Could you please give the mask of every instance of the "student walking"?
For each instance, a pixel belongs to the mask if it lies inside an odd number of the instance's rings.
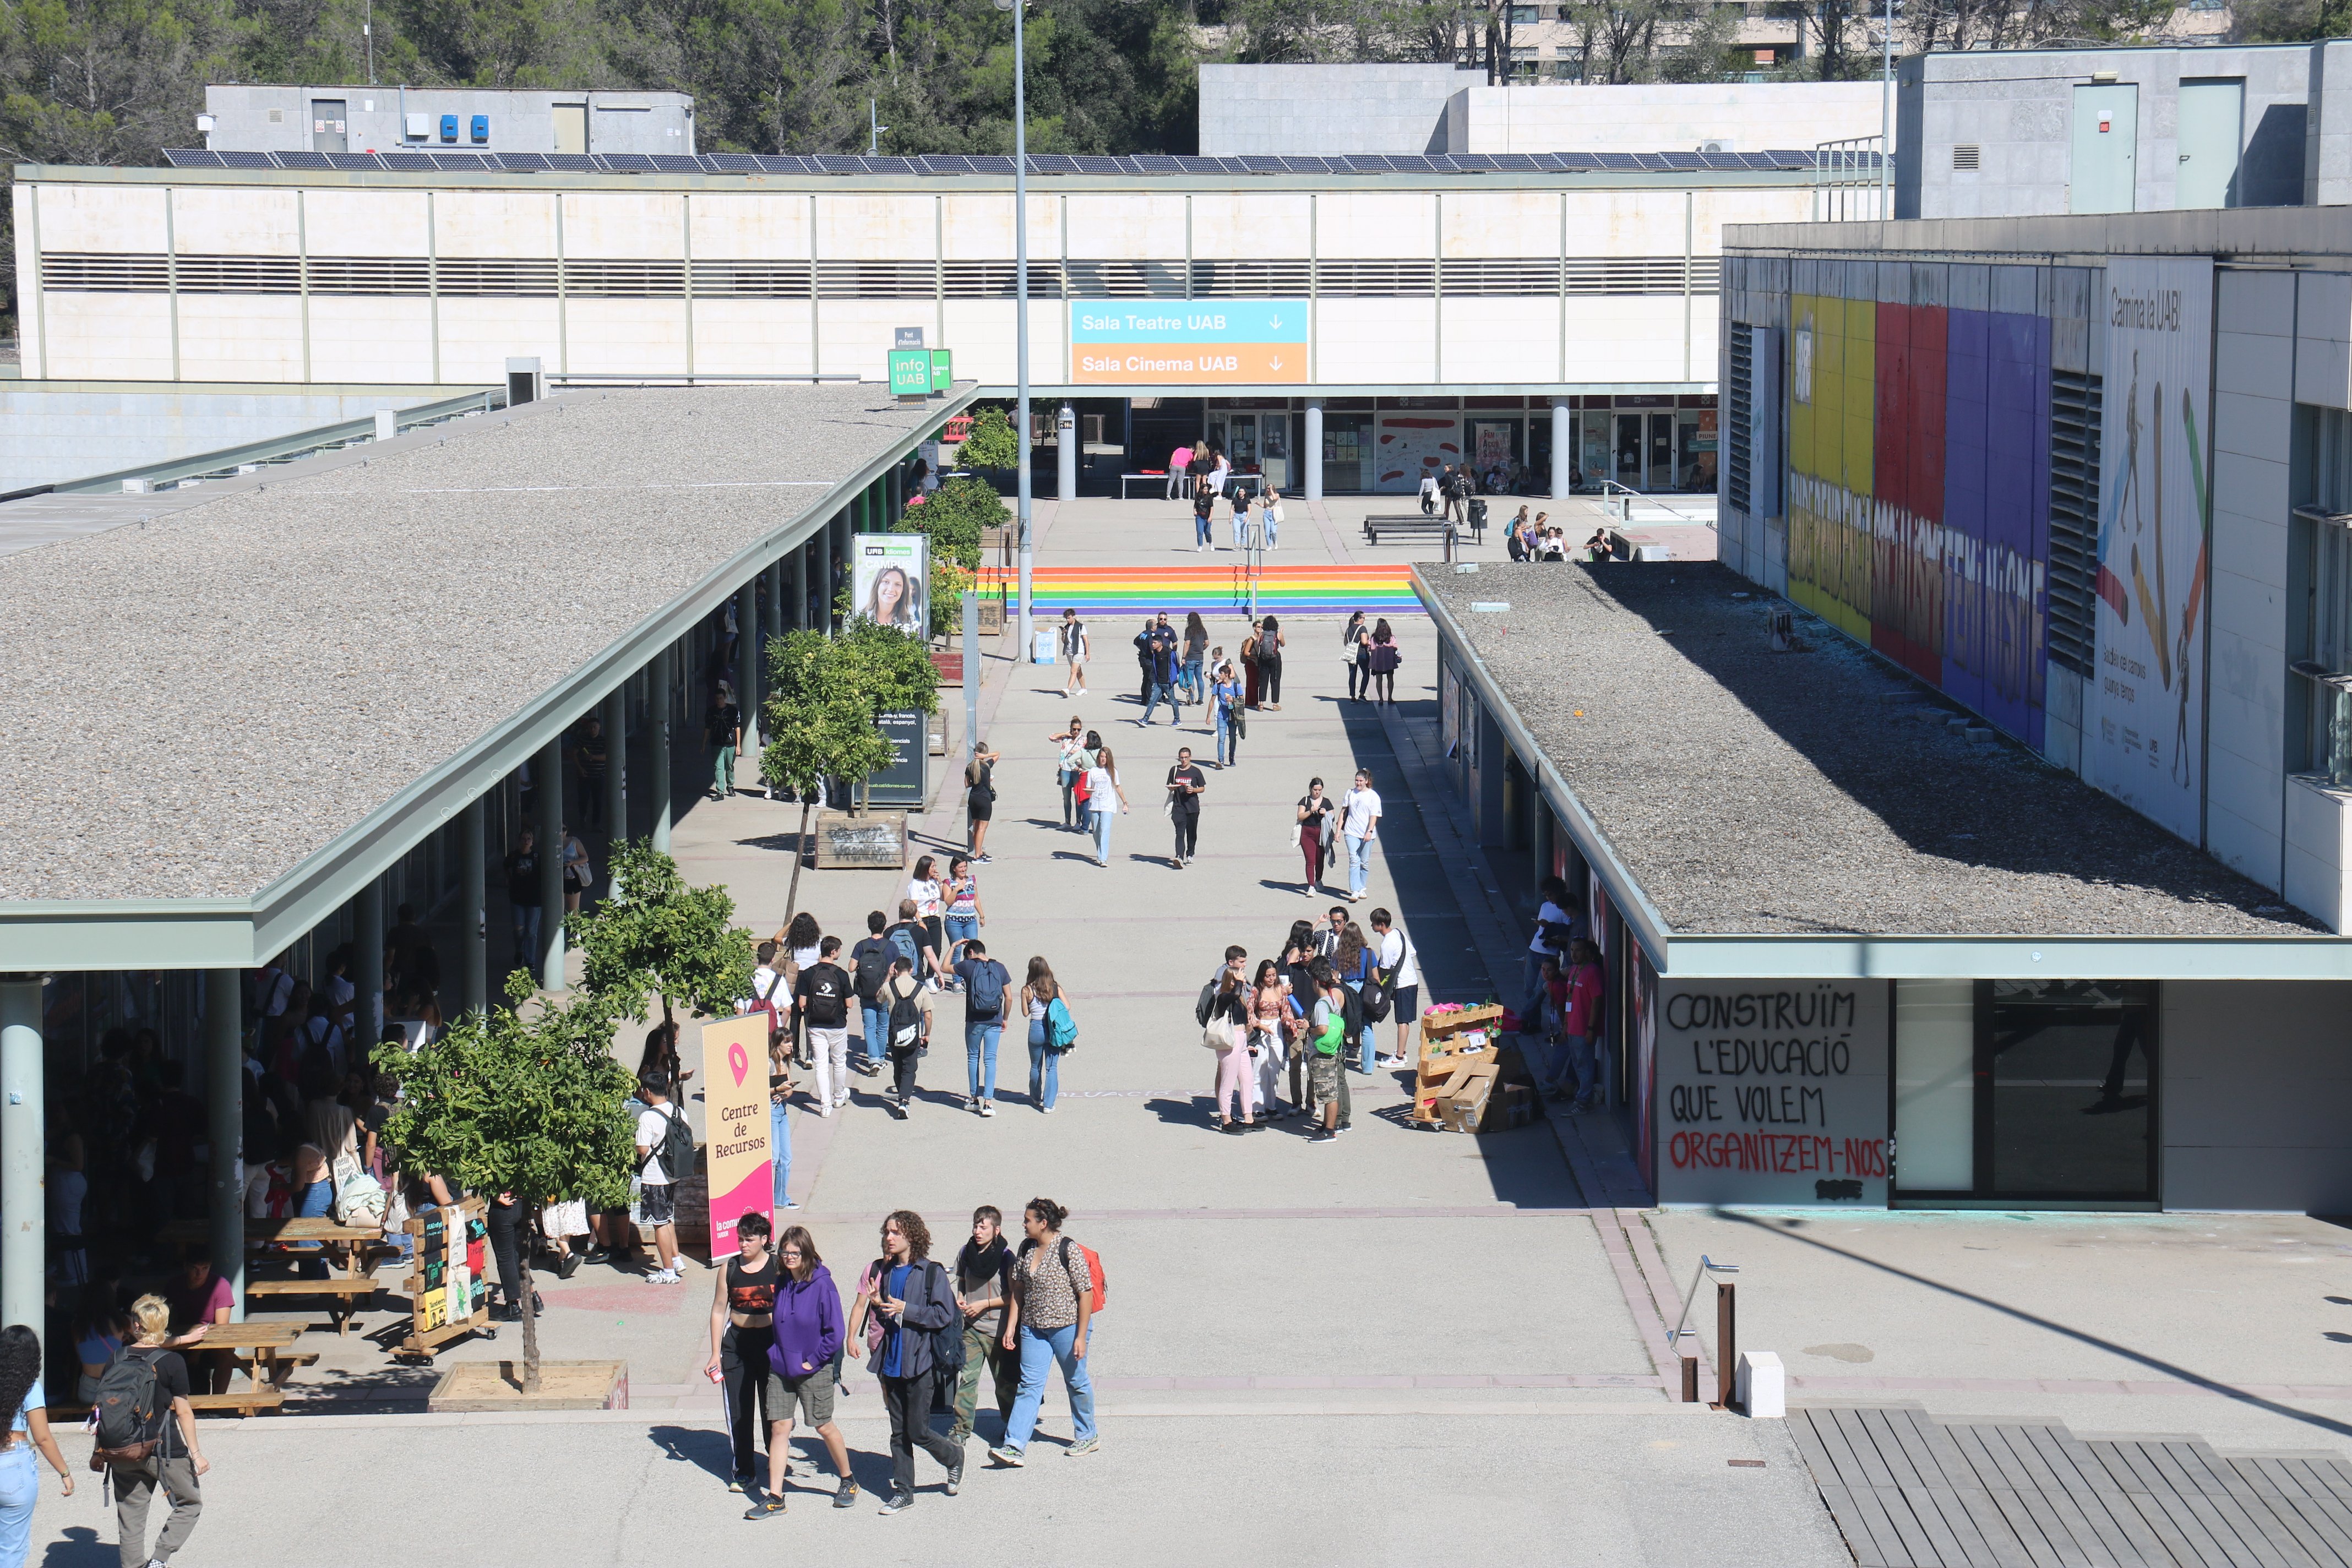
[[[713,700],[703,718],[707,743],[711,750],[713,771],[709,798],[721,801],[731,795],[734,785],[735,763],[741,740],[742,721],[731,684],[722,679],[717,686]]]
[[[1192,504],[1196,540],[1196,552],[1205,552],[1210,548],[1211,526],[1216,492],[1207,487],[1205,480],[1196,480]]]
[[[1106,745],[1095,748],[1095,761],[1087,776],[1088,789],[1087,801],[1091,814],[1097,867],[1107,868],[1115,816],[1129,809],[1119,783],[1113,752]]]
[[[1159,703],[1164,700],[1171,710],[1171,727],[1181,723],[1180,689],[1176,681],[1180,664],[1180,639],[1162,611],[1150,628],[1143,650],[1146,670],[1146,705],[1138,725],[1149,728]]]
[[[952,1272],[963,1318],[963,1363],[957,1379],[950,1441],[961,1445],[972,1436],[982,1374],[988,1373],[1001,1426],[1009,1425],[1019,1385],[1019,1359],[1003,1344],[1012,1286],[1013,1254],[1001,1234],[1002,1212],[991,1205],[974,1210],[971,1237],[958,1253]]]
[[[1084,826],[1079,817],[1085,807],[1076,792],[1078,782],[1091,763],[1081,719],[1074,713],[1067,731],[1052,733],[1049,738],[1057,748],[1057,783],[1061,791],[1063,825],[1066,830]]]
[[[1032,956],[1019,999],[1027,1023],[1027,1039],[1030,1056],[1029,1092],[1032,1101],[1041,1112],[1052,1112],[1058,1095],[1058,1065],[1061,1058],[1076,1041],[1076,1026],[1061,988],[1048,963],[1041,956]]]
[[[5,1438],[0,1438],[0,1568],[24,1568],[28,1553],[32,1518],[39,1493],[37,1451],[58,1475],[63,1498],[74,1495],[75,1480],[50,1430],[42,1376],[43,1357],[39,1338],[33,1329],[20,1324],[0,1329],[0,1411],[12,1412]]]
[[[1057,633],[1060,655],[1067,668],[1063,696],[1073,698],[1086,695],[1085,668],[1090,654],[1086,626],[1075,607],[1066,607]]]
[[[1401,649],[1396,646],[1393,630],[1383,616],[1375,623],[1370,640],[1367,661],[1371,685],[1377,689],[1373,700],[1395,704],[1394,683],[1395,673],[1402,661]]]
[[[993,1117],[997,1058],[1012,978],[1003,965],[988,956],[983,943],[976,938],[965,942],[952,969],[965,997],[965,1034],[969,1068],[968,1108],[982,1117]]]
[[[881,910],[873,910],[867,917],[868,934],[850,949],[849,966],[861,1013],[862,1049],[852,1068],[867,1077],[877,1073],[884,1057],[887,1027],[887,1010],[879,993],[888,976],[893,950],[885,934],[887,918]]]
[[[1075,1422],[1075,1437],[1066,1457],[1084,1457],[1098,1451],[1092,1387],[1087,1362],[1097,1285],[1089,1252],[1061,1233],[1069,1211],[1048,1198],[1033,1198],[1024,1210],[1024,1239],[1015,1263],[1010,1319],[1003,1343],[1018,1352],[1022,1382],[1003,1440],[988,1456],[1000,1466],[1021,1467],[1041,1408],[1049,1366],[1060,1366]]]
[[[1248,986],[1230,965],[1220,973],[1203,1038],[1217,1056],[1213,1109],[1214,1119],[1221,1131],[1236,1135],[1255,1123],[1256,1107]],[[1229,1103],[1237,1109],[1238,1118],[1227,1115]]]
[[[1215,706],[1215,742],[1217,756],[1215,764],[1220,770],[1236,763],[1238,743],[1245,732],[1245,689],[1228,660],[1220,667],[1212,694]]]
[[[1276,616],[1267,616],[1261,624],[1258,639],[1257,664],[1262,705],[1270,710],[1280,710],[1285,639]]]
[[[104,1461],[115,1497],[121,1556],[125,1564],[168,1563],[185,1545],[202,1513],[200,1479],[211,1468],[198,1440],[185,1363],[171,1347],[169,1304],[162,1296],[148,1294],[133,1301],[130,1313],[138,1333],[135,1343],[119,1352],[100,1380],[98,1432],[92,1458]],[[150,1552],[146,1529],[148,1511],[158,1489],[169,1499],[170,1512]],[[131,1418],[134,1411],[147,1413],[143,1426]]]
[[[928,855],[918,858],[904,893],[904,899],[915,903],[915,918],[924,933],[923,943],[929,954],[928,972],[936,974],[940,969],[944,943],[944,891],[937,875],[937,858]]]
[[[1188,612],[1181,640],[1181,687],[1186,700],[1196,703],[1203,702],[1203,664],[1208,649],[1208,635],[1200,613],[1195,610]]]
[[[950,857],[948,879],[944,889],[944,927],[950,963],[955,959],[959,943],[978,939],[985,921],[972,862],[965,856]]]
[[[826,1118],[849,1100],[847,1058],[847,1012],[856,991],[856,980],[839,964],[840,938],[827,935],[820,941],[818,961],[801,970],[794,990],[795,1009],[803,1022],[813,1059],[818,1116]]]
[[[1260,622],[1253,620],[1247,633],[1238,649],[1245,681],[1245,706],[1253,710],[1260,706]]]
[[[534,971],[541,960],[540,942],[542,926],[542,902],[534,832],[527,826],[518,830],[515,847],[505,856],[503,864],[514,942],[514,967]]]
[[[1352,903],[1364,897],[1369,876],[1369,857],[1374,846],[1382,805],[1380,795],[1373,790],[1370,770],[1358,770],[1352,788],[1340,799],[1341,828],[1349,857],[1349,901]]]
[[[1349,696],[1351,700],[1368,700],[1371,692],[1370,662],[1370,635],[1364,612],[1359,611],[1353,614],[1343,635],[1343,661],[1349,665]]]
[[[1193,762],[1191,747],[1180,747],[1175,764],[1170,769],[1166,781],[1168,814],[1174,829],[1173,863],[1178,869],[1190,865],[1196,850],[1202,794],[1206,788],[1205,776]]]
[[[639,1073],[640,1098],[646,1108],[637,1115],[635,1135],[643,1222],[654,1229],[656,1244],[655,1268],[643,1278],[654,1284],[679,1284],[686,1260],[677,1245],[675,1226],[675,1183],[691,1173],[669,1168],[673,1159],[691,1155],[692,1141],[681,1110],[670,1101],[675,1079],[660,1068],[648,1068]]]
[[[990,863],[992,858],[985,852],[985,843],[996,797],[992,778],[992,767],[1001,760],[1000,753],[989,750],[982,743],[977,746],[965,772],[967,799],[968,847],[971,856],[981,863]]]
[[[860,1492],[850,1468],[845,1443],[834,1419],[835,1362],[846,1337],[837,1285],[823,1263],[810,1232],[792,1225],[778,1238],[775,1250],[780,1266],[772,1314],[772,1337],[768,1354],[774,1428],[769,1451],[768,1496],[745,1513],[748,1520],[782,1514],[795,1415],[805,1420],[824,1445],[839,1479],[832,1503],[836,1510],[853,1506]]]
[[[1330,857],[1332,842],[1331,826],[1337,805],[1324,794],[1324,783],[1320,777],[1311,778],[1307,793],[1297,804],[1297,826],[1293,839],[1303,857],[1302,893],[1312,898],[1319,891],[1320,876]]]
[[[893,1096],[889,1106],[896,1120],[907,1121],[914,1096],[919,1058],[928,1048],[932,1025],[932,1010],[929,994],[915,977],[913,963],[901,952],[893,955],[889,975],[879,993],[886,1005],[888,1053],[894,1068]]]
[[[784,1452],[777,1408],[782,1403],[781,1379],[772,1373],[768,1351],[773,1342],[773,1310],[778,1293],[779,1264],[771,1247],[772,1225],[766,1214],[754,1210],[741,1214],[737,1224],[738,1249],[715,1283],[710,1315],[710,1350],[704,1373],[720,1384],[732,1444],[733,1465],[728,1490],[740,1492],[755,1489],[759,1483],[758,1444],[766,1441],[775,1511],[782,1511],[782,1473]]]
[[[915,1501],[914,1448],[920,1447],[946,1468],[945,1493],[958,1495],[964,1468],[963,1445],[932,1430],[929,1418],[940,1374],[936,1348],[941,1331],[957,1331],[959,1314],[953,1287],[943,1268],[929,1258],[930,1234],[919,1215],[903,1208],[887,1215],[881,1229],[882,1256],[869,1268],[870,1283],[861,1289],[849,1323],[847,1354],[860,1356],[864,1343],[859,1335],[869,1319],[878,1321],[882,1333],[874,1362],[890,1426],[893,1489],[880,1510],[887,1515],[902,1511]]]

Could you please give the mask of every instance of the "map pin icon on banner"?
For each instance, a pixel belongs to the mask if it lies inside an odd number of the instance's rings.
[[[741,1085],[748,1072],[750,1064],[747,1052],[740,1043],[730,1045],[728,1059],[737,1085]]]

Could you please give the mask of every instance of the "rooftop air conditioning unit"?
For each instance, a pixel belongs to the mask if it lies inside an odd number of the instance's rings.
[[[1696,150],[1702,153],[1736,153],[1736,146],[1733,141],[1727,139],[1709,139],[1701,142]]]

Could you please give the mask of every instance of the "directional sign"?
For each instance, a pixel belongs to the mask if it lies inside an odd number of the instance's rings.
[[[929,352],[919,349],[890,351],[887,358],[891,392],[899,396],[925,397],[929,395],[932,380],[931,357]]]
[[[1079,383],[1139,384],[1179,383],[1305,383],[1307,379],[1307,302],[1303,300],[1076,300],[1070,306],[1073,380]]]

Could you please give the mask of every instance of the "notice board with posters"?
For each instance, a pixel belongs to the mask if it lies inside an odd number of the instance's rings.
[[[2096,571],[2096,678],[2091,684],[2084,739],[2085,776],[2095,784],[2190,843],[2202,843],[2206,616],[2210,513],[2212,260],[2209,258],[2112,257],[2107,261],[2102,310],[2106,317],[2099,537]]]
[[[1654,1104],[1656,1191],[1660,1203],[1885,1206],[1888,1194],[1888,988],[1886,981],[1676,982],[1663,978],[1656,986]]]
[[[716,1263],[737,1251],[736,1226],[743,1214],[755,1211],[772,1221],[773,1194],[769,1106],[768,1015],[757,1012],[706,1023],[702,1027],[702,1081],[705,1087],[706,1169],[711,1259]]]

